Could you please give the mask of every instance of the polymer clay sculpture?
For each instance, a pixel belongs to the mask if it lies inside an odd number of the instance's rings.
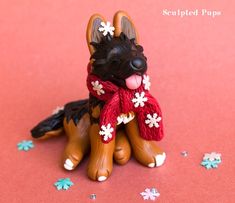
[[[149,93],[150,85],[149,77],[146,73],[147,69],[147,59],[144,55],[142,46],[140,46],[136,30],[131,18],[124,11],[119,11],[114,15],[113,26],[97,13],[90,18],[87,28],[87,43],[91,55],[87,70],[88,71],[87,84],[89,92],[89,99],[81,100],[69,103],[49,117],[41,122],[35,127],[31,131],[33,138],[42,139],[53,137],[65,133],[68,138],[68,142],[63,153],[62,164],[65,169],[70,170],[75,169],[83,158],[85,154],[90,152],[87,173],[90,179],[98,181],[105,181],[111,174],[113,166],[113,160],[118,164],[123,165],[127,163],[131,156],[131,151],[137,161],[143,165],[151,168],[160,166],[164,163],[166,156],[164,152],[157,146],[155,141],[161,140],[163,136],[162,114],[159,105],[153,96]]]

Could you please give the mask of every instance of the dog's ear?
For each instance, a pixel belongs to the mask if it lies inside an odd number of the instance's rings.
[[[101,24],[101,22],[106,22],[106,20],[99,14],[96,14],[92,15],[89,21],[87,26],[86,37],[89,50],[91,55],[93,54],[95,50],[93,46],[91,44],[92,42],[99,43],[101,40],[103,36],[103,34],[98,30]]]
[[[126,12],[122,11],[119,11],[114,15],[113,24],[115,28],[115,32],[114,33],[116,37],[120,36],[121,32],[122,32],[130,39],[135,39],[135,42],[138,43],[138,35],[135,27],[133,22],[130,17]]]

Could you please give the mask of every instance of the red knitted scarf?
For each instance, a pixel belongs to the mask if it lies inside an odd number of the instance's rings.
[[[120,121],[120,114],[127,114],[130,112],[134,112],[137,119],[140,133],[141,137],[147,140],[154,140],[158,141],[162,139],[163,135],[162,114],[158,103],[155,98],[151,95],[143,83],[143,79],[140,87],[134,90],[126,89],[117,86],[109,81],[103,81],[97,76],[92,74],[88,74],[87,82],[87,86],[91,94],[96,97],[96,98],[105,102],[103,109],[101,110],[100,121],[100,134],[104,143],[108,143],[115,138],[116,131],[115,129],[118,122],[117,119]]]

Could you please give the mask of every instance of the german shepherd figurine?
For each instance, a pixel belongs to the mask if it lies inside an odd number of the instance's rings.
[[[113,28],[101,15],[97,14],[93,15],[90,19],[87,28],[87,43],[91,56],[88,68],[87,86],[89,91],[89,99],[72,102],[65,105],[64,108],[41,122],[35,127],[31,131],[33,137],[39,139],[43,139],[60,135],[64,131],[68,137],[68,141],[63,156],[62,163],[65,169],[72,170],[76,168],[86,153],[90,152],[90,157],[87,172],[89,178],[96,181],[104,181],[110,176],[113,166],[113,159],[118,164],[123,165],[127,163],[130,158],[132,152],[137,161],[143,165],[151,168],[160,166],[165,162],[166,155],[160,148],[156,146],[155,141],[159,141],[163,136],[162,114],[159,105],[149,92],[150,85],[149,78],[146,74],[147,68],[147,60],[143,53],[143,49],[139,44],[137,33],[134,25],[130,17],[124,11],[119,11],[114,15]]]

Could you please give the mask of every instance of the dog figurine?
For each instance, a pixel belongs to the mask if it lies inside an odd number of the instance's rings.
[[[113,23],[114,28],[101,15],[97,14],[91,16],[87,28],[87,43],[91,55],[87,70],[88,71],[87,84],[90,98],[69,103],[48,118],[42,121],[30,131],[33,137],[39,139],[44,139],[57,136],[64,133],[68,136],[68,141],[63,154],[62,163],[63,167],[68,170],[72,170],[76,168],[85,155],[90,151],[87,173],[89,178],[96,181],[105,181],[111,174],[113,166],[113,160],[118,164],[123,165],[127,163],[131,156],[131,151],[136,160],[143,165],[151,168],[160,166],[165,162],[166,154],[157,146],[155,141],[161,140],[163,136],[162,114],[159,106],[157,102],[149,92],[150,86],[149,76],[146,74],[147,70],[147,59],[144,55],[142,46],[139,45],[139,41],[135,27],[131,19],[128,14],[122,11],[118,11],[114,16]]]

